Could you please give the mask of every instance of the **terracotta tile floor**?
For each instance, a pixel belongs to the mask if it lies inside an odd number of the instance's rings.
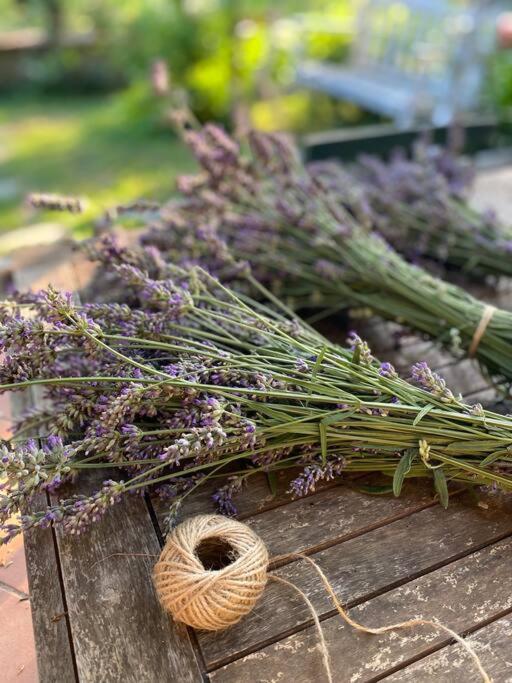
[[[6,683],[37,683],[38,679],[33,631],[24,551],[22,538],[18,537],[7,546],[0,546],[0,662],[1,680]],[[8,396],[0,396],[0,437],[9,436],[8,429],[10,414]]]

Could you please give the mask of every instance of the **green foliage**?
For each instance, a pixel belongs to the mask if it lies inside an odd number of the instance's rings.
[[[89,197],[95,201],[90,213],[97,216],[99,210],[134,198],[165,199],[173,192],[175,175],[192,170],[194,166],[188,151],[158,117],[154,102],[143,87],[137,86],[122,94],[88,99],[15,97],[4,99],[0,115],[0,131],[4,156],[0,181],[0,231],[4,231],[48,220],[55,221],[55,216],[29,212],[23,205],[24,196],[31,191],[57,192]],[[66,221],[75,231],[90,223],[90,214],[74,216],[59,215],[59,222]],[[14,190],[1,194],[2,183]]]
[[[512,122],[512,50],[503,50],[496,54],[491,61],[491,77],[488,83],[489,94],[499,113],[501,120],[509,124]]]
[[[309,8],[346,20],[351,18],[354,10],[351,2],[327,0],[306,3],[289,0],[277,4],[266,0],[126,0],[118,3],[107,3],[100,0],[61,0],[62,20],[65,32],[85,32],[93,30],[97,37],[96,45],[85,50],[72,48],[61,49],[43,58],[32,58],[27,69],[30,81],[51,90],[88,92],[112,89],[126,82],[148,77],[150,65],[156,58],[164,59],[170,69],[172,86],[184,87],[189,94],[192,107],[201,119],[213,118],[228,120],[236,104],[267,98],[270,91],[289,86],[293,80],[293,58],[298,46],[304,48],[307,53],[320,58],[340,59],[345,55],[350,38],[349,34],[334,36],[317,27],[302,35],[297,24],[287,19],[276,23],[278,19]],[[5,28],[33,25],[49,27],[49,14],[44,12],[45,0],[28,0],[20,6],[13,0],[0,0],[0,11],[5,9],[6,20],[2,23]]]

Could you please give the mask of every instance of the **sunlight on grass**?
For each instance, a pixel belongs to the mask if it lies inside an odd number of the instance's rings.
[[[160,122],[158,106],[139,90],[98,98],[75,99],[67,98],[13,98],[5,100],[0,112],[0,231],[4,232],[49,221],[63,223],[71,229],[83,232],[85,224],[100,211],[114,204],[141,198],[164,199],[173,192],[176,175],[194,168],[190,155],[179,140]],[[85,216],[56,215],[34,211],[24,206],[24,198],[31,191],[69,194],[90,198],[92,207]]]

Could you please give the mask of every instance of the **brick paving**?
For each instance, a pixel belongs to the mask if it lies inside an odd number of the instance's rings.
[[[35,646],[32,623],[23,540],[21,535],[6,546],[0,546],[0,679],[5,683],[38,683]],[[9,437],[10,408],[8,395],[0,395],[0,438]]]

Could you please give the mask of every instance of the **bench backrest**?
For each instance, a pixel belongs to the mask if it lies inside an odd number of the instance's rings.
[[[478,67],[481,60],[476,39],[479,10],[473,8],[465,9],[441,0],[367,0],[360,9],[357,22],[357,34],[352,48],[351,61],[354,67],[382,71],[386,76],[424,82],[428,80],[444,89],[460,70],[466,70]]]

